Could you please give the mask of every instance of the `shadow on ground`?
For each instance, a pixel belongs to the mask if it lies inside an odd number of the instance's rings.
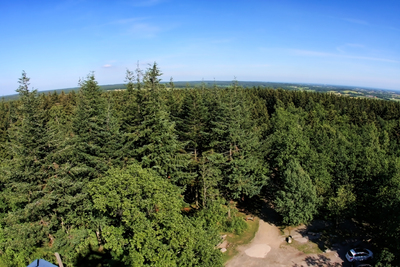
[[[371,246],[368,241],[370,240],[368,236],[363,236],[361,230],[357,224],[349,220],[343,222],[336,226],[331,222],[323,220],[316,220],[302,228],[297,230],[302,236],[307,238],[312,242],[316,243],[321,251],[327,252],[332,251],[336,252],[338,257],[344,262],[340,265],[336,263],[329,263],[323,255],[319,255],[318,258],[306,258],[307,266],[352,266],[347,260],[345,256],[348,251],[353,248],[362,247],[371,249]]]
[[[305,258],[306,266],[311,266],[326,267],[339,267],[343,266],[342,264],[335,262],[331,262],[331,259],[328,258],[323,255],[319,255],[313,257],[309,256]],[[305,266],[296,264],[292,266],[295,267],[305,267]]]
[[[274,225],[277,226],[281,225],[281,221],[282,219],[280,215],[276,212],[271,201],[269,201],[257,196],[256,196],[252,198],[249,198],[244,201],[239,202],[237,206],[239,209],[241,211],[248,215],[253,215],[257,216],[261,219],[266,222]]]
[[[352,248],[360,247],[371,248],[371,246],[368,241],[371,237],[359,235],[363,232],[358,224],[350,220],[344,221],[337,225],[335,225],[331,222],[326,220],[314,220],[309,224],[296,230],[301,236],[307,238],[311,242],[317,244],[320,250],[327,252],[334,251],[343,262],[342,264],[336,262],[332,262],[329,258],[321,254],[317,256],[309,256],[305,258],[306,265],[308,266],[348,267],[352,265],[346,259],[345,254]],[[238,203],[238,208],[243,212],[250,216],[251,215],[257,216],[264,221],[278,227],[282,227],[282,218],[275,210],[272,201],[258,197],[254,197]],[[293,265],[299,267],[301,265]]]
[[[237,208],[242,212],[243,212],[248,215],[254,215],[259,217],[262,216],[262,209],[264,205],[265,201],[260,197],[259,196],[255,196],[251,198],[246,198],[243,202],[243,200],[238,202],[237,204]]]

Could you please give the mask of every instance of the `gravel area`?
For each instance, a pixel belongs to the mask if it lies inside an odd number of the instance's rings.
[[[346,266],[348,265],[337,255],[336,251],[331,251],[321,254],[306,254],[289,246],[281,246],[285,241],[285,237],[281,234],[279,229],[274,225],[266,222],[260,219],[259,229],[251,243],[243,246],[239,246],[238,249],[239,253],[224,266],[229,267],[256,267],[260,266],[279,267],[293,266],[291,267],[310,266],[327,266],[331,267]],[[293,239],[303,243],[310,242],[308,238],[298,234],[295,228],[293,231],[294,235]]]

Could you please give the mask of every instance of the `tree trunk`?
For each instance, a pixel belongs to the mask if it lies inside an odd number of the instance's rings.
[[[196,186],[195,192],[196,190],[195,195],[195,196],[196,202],[195,200],[196,206],[197,209],[198,205],[198,187]]]
[[[203,176],[203,208],[205,208],[206,202],[206,189],[205,180]]]

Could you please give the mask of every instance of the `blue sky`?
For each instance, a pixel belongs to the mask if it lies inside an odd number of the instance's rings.
[[[138,61],[144,70],[149,63],[157,62],[163,73],[162,79],[168,82],[171,76],[175,81],[204,80],[230,80],[255,81],[317,83],[383,88],[400,90],[400,0],[371,1],[367,0],[295,0],[245,0],[148,0],[98,1],[80,0],[36,1],[0,0],[0,95],[13,94],[18,86],[18,79],[24,69],[31,80],[31,85],[39,91],[77,86],[79,79],[94,71],[99,84],[123,83],[127,68],[134,70]]]

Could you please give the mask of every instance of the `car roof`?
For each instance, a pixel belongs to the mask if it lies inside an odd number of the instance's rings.
[[[351,250],[355,251],[353,252],[369,252],[369,250],[362,248],[356,248]]]

